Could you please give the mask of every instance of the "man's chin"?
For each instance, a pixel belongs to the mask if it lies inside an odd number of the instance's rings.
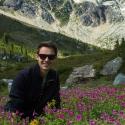
[[[49,67],[42,67],[43,70],[48,71],[49,69]]]
[[[46,65],[48,66],[44,65],[40,65],[42,71],[43,70],[48,71],[50,67],[51,66]]]

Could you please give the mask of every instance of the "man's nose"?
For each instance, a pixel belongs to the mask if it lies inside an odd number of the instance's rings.
[[[49,58],[47,57],[46,56],[45,61],[49,61]]]

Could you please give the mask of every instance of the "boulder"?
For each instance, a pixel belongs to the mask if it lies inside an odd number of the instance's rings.
[[[42,19],[49,23],[50,24],[54,22],[54,18],[52,16],[47,10],[43,9],[42,10],[42,14],[41,15]]]
[[[13,80],[11,79],[12,80],[8,80],[8,92],[10,92],[12,84],[13,84]]]
[[[1,81],[0,79],[0,83],[4,83],[7,84],[8,88],[8,91],[9,93],[13,82],[13,79],[2,79]]]
[[[125,74],[119,73],[115,78],[113,84],[114,85],[125,84]]]
[[[66,83],[71,83],[69,84],[75,83],[79,83],[77,84],[82,83],[84,82],[86,78],[91,78],[95,77],[95,68],[94,70],[93,65],[86,65],[81,67],[75,68],[74,69],[72,73],[71,73],[69,77],[66,81]]]
[[[51,10],[59,7],[64,3],[64,0],[42,0],[40,1],[41,5],[41,8],[46,8]]]
[[[27,2],[23,2],[23,3],[20,10],[21,10],[22,13],[24,13],[24,15],[30,17],[34,17],[36,14],[36,8],[37,8],[35,4],[30,2],[25,3]]]
[[[63,86],[62,85],[61,90],[65,90],[68,89],[68,86]]]
[[[23,2],[23,0],[6,0],[3,2],[3,6],[8,6],[6,7],[12,8],[16,10],[20,9],[21,6]]]
[[[101,75],[112,75],[117,73],[121,66],[123,61],[121,57],[118,57],[114,59],[110,61],[109,61],[105,64],[103,68],[100,72]]]

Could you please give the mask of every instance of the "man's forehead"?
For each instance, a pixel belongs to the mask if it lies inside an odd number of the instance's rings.
[[[50,47],[41,47],[39,51],[42,52],[42,51],[46,52],[50,51],[48,52],[54,52],[54,49]]]

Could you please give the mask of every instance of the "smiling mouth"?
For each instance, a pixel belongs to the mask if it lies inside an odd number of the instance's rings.
[[[50,65],[48,63],[44,63],[41,65],[48,66]]]

